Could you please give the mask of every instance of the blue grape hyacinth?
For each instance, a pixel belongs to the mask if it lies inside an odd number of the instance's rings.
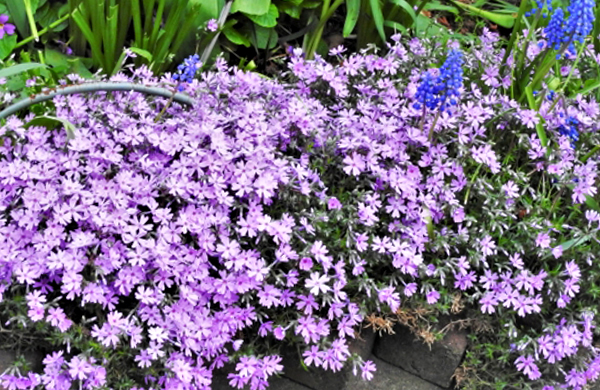
[[[536,3],[536,7],[533,8],[529,11],[525,13],[525,16],[528,17],[535,15],[538,11],[539,10],[543,10],[545,6],[547,11],[546,13],[545,11],[542,15],[545,19],[547,17],[547,12],[548,12],[552,12],[553,8],[551,4],[551,0],[537,0]]]
[[[574,55],[577,53],[573,42],[583,43],[586,36],[588,36],[592,30],[595,16],[594,10],[595,6],[595,0],[573,0],[568,7],[569,16],[565,19],[564,11],[560,8],[556,9],[548,25],[544,30],[549,46],[555,50],[559,50],[566,45],[570,53]],[[561,54],[557,54],[558,60]]]
[[[456,98],[460,97],[460,89],[463,83],[463,69],[462,71],[463,57],[462,52],[456,49],[452,49],[441,68],[439,76],[436,78],[429,72],[425,72],[421,77],[421,83],[418,88],[415,96],[417,101],[413,106],[416,109],[420,109],[423,105],[432,110],[440,106],[441,111],[445,111],[449,106],[458,104]]]
[[[561,45],[565,39],[564,22],[564,11],[560,8],[558,8],[551,17],[550,21],[548,25],[545,29],[546,38],[548,42],[548,46],[553,48],[555,50],[559,50]]]
[[[575,118],[571,116],[567,118],[566,125],[561,125],[558,130],[559,130],[559,134],[569,137],[570,143],[572,148],[575,149],[575,143],[579,140],[579,136],[578,127],[579,121]]]
[[[198,69],[201,65],[200,59],[199,55],[195,54],[183,60],[185,61],[177,67],[178,72],[172,76],[173,80],[179,81],[183,83],[191,83],[193,80]],[[183,86],[180,85],[178,88],[179,92],[183,90]]]
[[[565,32],[567,36],[571,37],[570,41],[577,41],[582,43],[587,35],[589,35],[593,28],[593,24],[595,16],[594,14],[595,0],[573,0],[568,7],[569,14],[569,18],[566,23]]]
[[[415,109],[420,109],[424,105],[429,109],[435,109],[439,103],[439,99],[436,95],[436,78],[427,70],[421,77],[421,83],[418,88],[415,96],[418,102],[413,105]]]

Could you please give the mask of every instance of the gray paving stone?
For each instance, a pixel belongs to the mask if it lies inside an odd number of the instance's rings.
[[[296,350],[289,350],[282,353],[282,363],[284,367],[284,371],[283,376],[293,381],[313,390],[337,389],[342,389],[345,385],[351,373],[347,370],[335,373],[331,371],[313,367],[309,367],[308,371],[300,364],[300,360],[297,354]]]
[[[405,327],[397,324],[394,328],[396,334],[383,336],[375,342],[373,354],[380,359],[443,388],[450,388],[452,381],[452,377],[456,369],[461,363],[467,344],[466,333],[461,331],[449,331],[441,341],[435,343],[430,347],[417,338]]]
[[[369,358],[375,363],[377,369],[371,381],[365,381],[359,376],[351,376],[347,382],[344,390],[443,390],[442,388],[432,383],[426,381],[401,369],[400,369],[373,356]]]
[[[42,361],[45,356],[42,352],[38,351],[26,351],[22,353],[22,354],[32,370],[39,373],[43,370],[43,366]],[[0,374],[4,372],[13,365],[16,359],[17,355],[16,351],[0,349]]]
[[[269,381],[269,390],[311,390],[304,386],[284,377],[272,377]],[[211,386],[211,390],[231,390],[235,389],[229,385],[229,381],[223,373],[218,374],[213,376],[213,381]]]

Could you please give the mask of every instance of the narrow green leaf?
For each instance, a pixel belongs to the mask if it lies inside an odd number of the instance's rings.
[[[142,27],[141,12],[139,0],[131,0],[131,10],[133,18],[134,30],[134,45],[142,47]]]
[[[430,11],[446,11],[454,14],[458,16],[459,12],[456,7],[454,7],[442,4],[438,2],[431,2],[431,1],[426,5],[425,5],[424,9]]]
[[[177,32],[187,4],[185,1],[177,1],[174,7],[170,9],[165,25],[164,35],[159,33],[156,48],[153,52],[154,60],[150,66],[153,71],[157,71],[161,67],[165,66],[165,60],[174,40],[175,35]]]
[[[384,23],[385,26],[394,29],[403,33],[407,33],[408,31],[406,27],[400,23],[393,21],[386,20]]]
[[[178,32],[172,42],[170,52],[177,54],[181,51],[180,50],[186,41],[192,34],[194,30],[198,25],[197,21],[198,17],[194,18],[184,17],[184,21],[182,26],[178,30]],[[201,8],[201,4],[190,4],[185,12],[187,14],[198,15]],[[163,70],[164,66],[159,69]]]
[[[590,92],[600,87],[600,80],[587,80],[585,83],[583,88],[579,90],[572,93],[569,97],[572,99],[576,97],[579,94],[585,95]]]
[[[386,37],[384,29],[384,20],[382,11],[381,6],[378,0],[369,0],[370,5],[374,23],[377,30],[381,38],[385,43]]]
[[[132,13],[132,9],[127,2],[117,5],[119,6],[118,23],[118,29],[117,40],[115,44],[116,51],[115,55],[121,54],[124,47],[125,43],[133,17]],[[131,3],[137,2],[137,0],[130,0]]]
[[[153,58],[152,54],[148,51],[137,47],[130,47],[129,50],[134,53],[144,58],[150,62],[152,62]]]
[[[104,63],[104,59],[100,44],[93,32],[90,26],[86,21],[81,13],[80,8],[79,8],[74,11],[72,15],[73,19],[90,45],[92,52],[92,58],[94,58],[96,65],[100,66]]]
[[[406,11],[413,21],[413,23],[416,21],[417,17],[415,12],[413,8],[407,1],[403,0],[391,0],[391,4],[392,3],[402,8]]]
[[[43,68],[47,68],[47,65],[42,64],[38,63],[28,62],[30,63],[23,63],[11,66],[0,70],[0,78],[6,78],[18,74],[31,70],[36,69]]]
[[[483,10],[461,2],[457,1],[451,0],[453,4],[454,4],[476,15],[484,18],[494,23],[506,28],[511,28],[514,26],[516,18],[514,15],[507,15]]]
[[[246,14],[257,15],[262,15],[268,12],[271,2],[270,0],[234,0],[231,11],[233,13],[238,12],[242,12]]]
[[[62,124],[67,134],[67,139],[74,139],[76,134],[76,128],[74,124],[69,121],[65,119],[52,116],[38,116],[27,123],[23,126],[26,128],[33,126],[38,126],[45,127],[49,130],[53,129]]]
[[[536,131],[541,142],[542,146],[546,147],[548,143],[547,135],[543,125],[543,119],[540,120],[542,121],[536,124]],[[525,91],[530,109],[535,110],[537,113],[538,108],[534,98],[532,89],[530,85],[525,88]],[[538,115],[540,114],[535,114]]]
[[[22,37],[26,37],[30,35],[31,32],[29,26],[25,5],[22,0],[7,0],[6,4],[10,17],[9,22],[14,24]]]
[[[149,37],[151,33],[153,25],[152,20],[154,14],[154,10],[155,0],[143,0],[144,8],[145,19],[144,24],[144,35],[143,33],[144,39],[147,38],[149,43]],[[147,46],[142,46],[142,48],[147,49]]]
[[[583,237],[570,240],[569,240],[561,244],[562,249],[565,251],[571,248],[576,247],[585,243],[589,241],[589,237]]]
[[[109,15],[106,19],[106,26],[103,35],[103,39],[105,58],[107,67],[104,72],[112,72],[115,66],[116,54],[116,47],[118,30],[118,5],[109,7]]]
[[[277,7],[273,4],[269,5],[269,10],[266,14],[258,15],[246,14],[246,16],[259,26],[266,28],[271,28],[277,26],[277,19],[279,16],[279,12]]]
[[[591,209],[600,213],[600,207],[596,200],[592,197],[588,195],[585,195],[586,199],[586,203]]]
[[[347,9],[346,17],[343,29],[343,37],[346,38],[352,33],[357,23],[359,16],[360,10],[361,0],[346,0],[346,11]]]
[[[165,6],[165,0],[158,0],[158,7],[154,17],[154,23],[151,35],[150,36],[150,47],[155,48],[158,37],[159,30],[163,21],[163,14]],[[168,27],[167,30],[168,32]]]

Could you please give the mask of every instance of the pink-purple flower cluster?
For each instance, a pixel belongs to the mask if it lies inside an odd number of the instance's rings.
[[[196,101],[192,109],[135,92],[55,97],[52,115],[72,122],[78,133],[70,140],[64,130],[25,125],[33,116],[9,118],[0,131],[0,287],[4,300],[23,295],[26,322],[44,326],[60,340],[41,374],[1,376],[7,385],[57,389],[79,386],[86,389],[112,386],[114,363],[103,358],[124,350],[138,373],[132,380],[138,388],[210,389],[213,372],[231,362],[230,385],[239,388],[264,389],[270,377],[284,370],[277,348],[291,341],[299,346],[304,364],[339,372],[348,363],[366,380],[373,378],[374,364],[350,353],[349,345],[367,314],[396,312],[404,303],[433,305],[443,313],[455,291],[464,296],[476,317],[495,320],[502,340],[519,347],[505,352],[527,379],[554,382],[538,365],[542,360],[575,368],[563,378],[573,388],[598,376],[596,369],[579,370],[582,360],[597,368],[592,332],[594,320],[586,306],[572,304],[591,281],[582,276],[593,271],[592,262],[582,261],[596,241],[598,212],[564,214],[553,205],[566,201],[581,207],[596,191],[598,158],[581,159],[594,143],[600,111],[593,99],[565,99],[558,107],[546,100],[537,112],[521,106],[505,94],[509,85],[492,69],[501,57],[497,36],[486,31],[480,43],[464,54],[464,87],[452,113],[415,110],[421,73],[440,50],[426,40],[396,41],[384,57],[368,52],[350,55],[337,67],[320,58],[308,62],[295,50],[283,82],[270,80],[217,63],[215,70],[181,85]],[[567,118],[578,118],[580,139],[577,150],[560,130]],[[85,316],[89,347],[71,347],[69,333],[81,331]],[[170,81],[152,77],[144,66],[136,70],[132,80],[149,85]],[[550,143],[541,141],[534,128],[543,119]],[[523,325],[525,319],[538,320],[548,326],[541,330]],[[487,73],[486,94],[474,82]],[[132,81],[121,73],[113,79]]]

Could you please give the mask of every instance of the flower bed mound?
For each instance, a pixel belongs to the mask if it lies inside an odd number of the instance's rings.
[[[492,359],[497,368],[515,367],[531,379],[540,379],[539,359],[561,363],[544,370],[549,384],[563,368],[594,380],[593,315],[584,299],[576,308],[570,300],[597,278],[591,262],[580,261],[592,247],[570,241],[592,233],[587,222],[599,220],[591,212],[569,219],[570,230],[558,224],[564,212],[541,200],[548,197],[582,203],[595,193],[596,158],[580,159],[598,139],[593,124],[599,113],[586,100],[568,101],[563,116],[545,111],[550,144],[543,145],[532,129],[540,117],[501,94],[501,85],[463,87],[463,81],[481,80],[480,63],[498,63],[497,36],[486,32],[481,43],[463,56],[455,43],[446,64],[430,41],[396,42],[384,58],[370,53],[350,56],[338,67],[321,60],[307,62],[296,52],[284,81],[270,80],[217,64],[217,70],[180,87],[196,101],[192,107],[134,92],[102,93],[55,97],[49,112],[75,126],[74,139],[63,129],[29,125],[33,114],[22,120],[12,116],[0,130],[0,289],[10,323],[9,332],[29,332],[53,345],[40,373],[2,375],[8,385],[58,389],[78,385],[85,388],[210,388],[212,372],[230,361],[236,368],[229,376],[231,386],[263,389],[272,375],[283,370],[278,349],[290,343],[298,348],[305,364],[338,371],[347,363],[359,368],[364,379],[372,378],[373,363],[349,352],[348,343],[368,314],[401,313],[401,307],[433,306],[437,313],[448,313],[458,292],[467,308],[462,314],[492,322],[500,331],[485,345],[497,345],[503,359]],[[142,67],[129,79],[121,74],[112,79],[151,85],[168,83],[169,78],[155,79]],[[579,118],[577,150],[564,130],[566,115]],[[574,336],[557,348],[540,345],[543,336],[555,347],[566,329]],[[522,325],[524,317],[544,324],[537,329]],[[442,69],[423,72],[433,59],[438,59]],[[517,217],[525,204],[531,214]],[[563,261],[562,252],[568,252],[573,261]]]

